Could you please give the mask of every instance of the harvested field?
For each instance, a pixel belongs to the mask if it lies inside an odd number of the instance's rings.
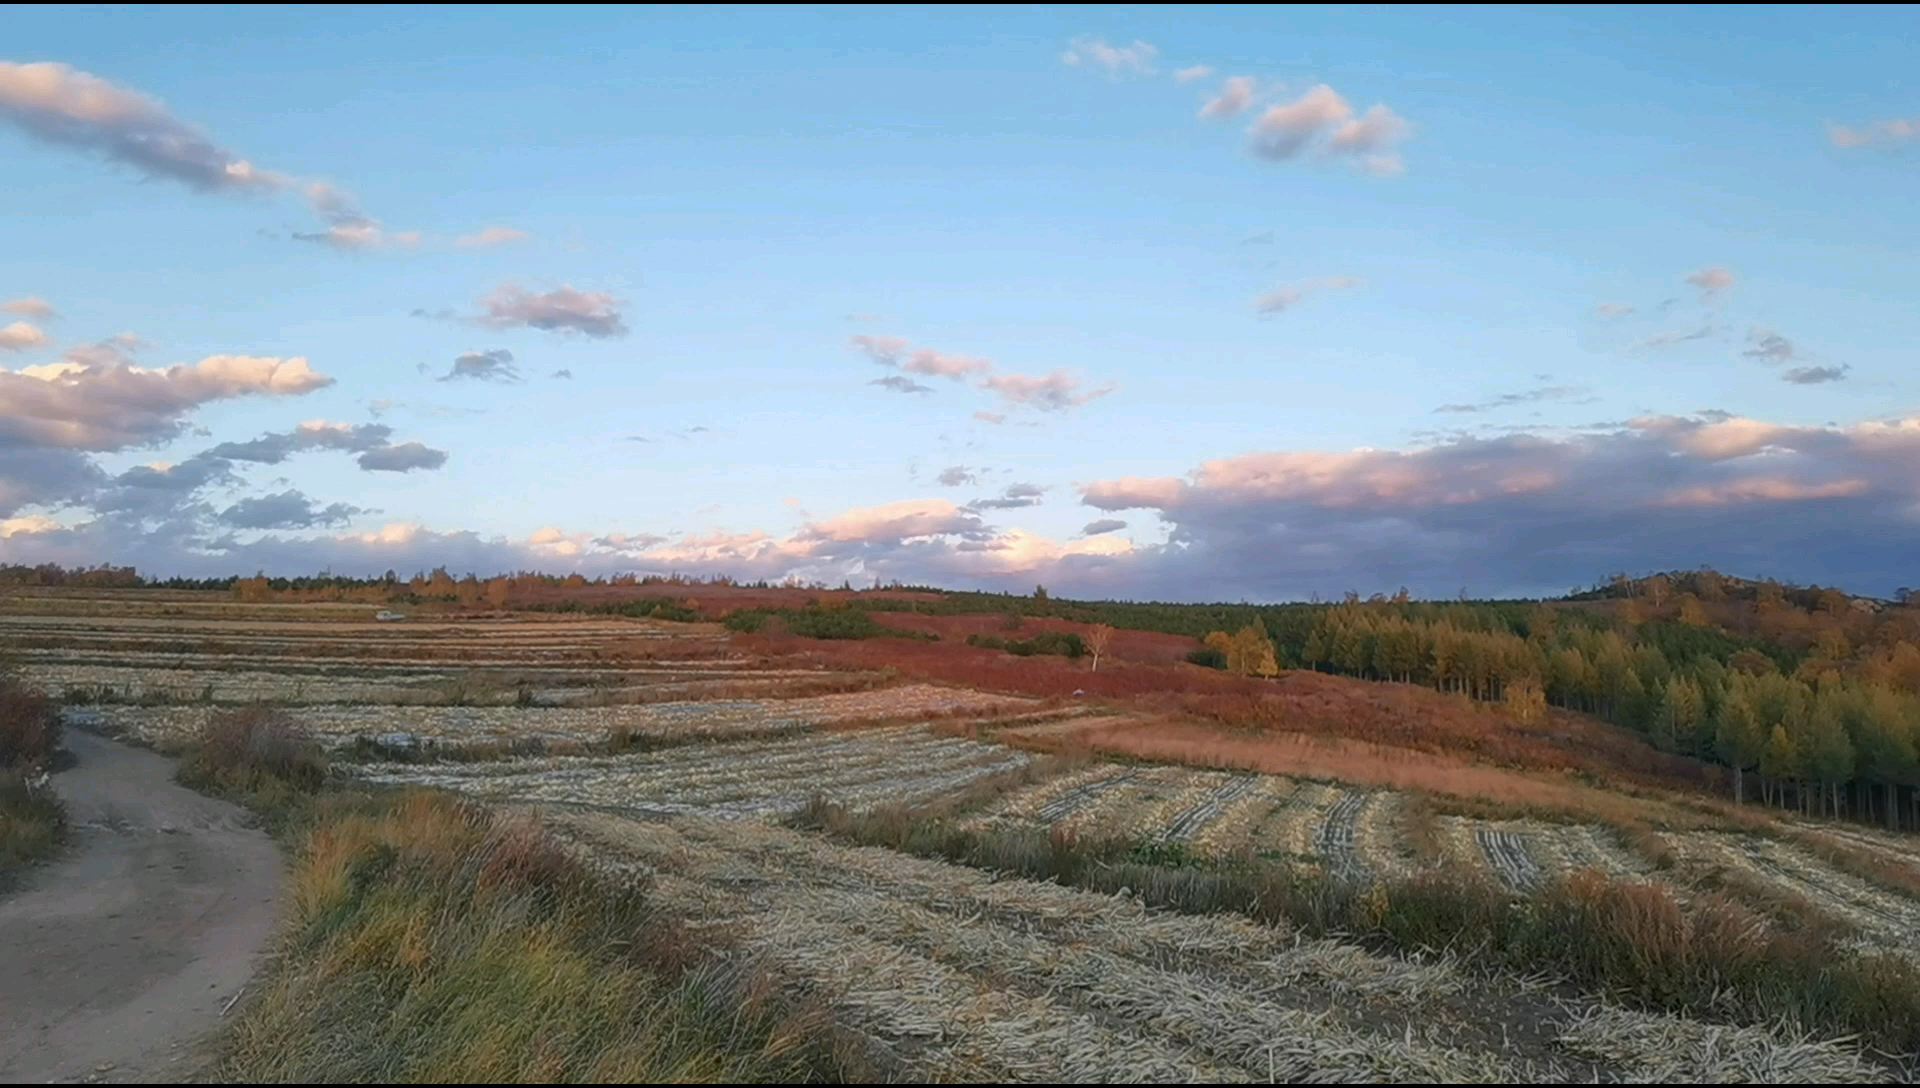
[[[1528,820],[1491,821],[1461,817],[1438,817],[1435,826],[1443,857],[1439,860],[1487,873],[1510,890],[1523,893],[1537,888],[1548,879],[1591,868],[1615,879],[1648,880],[1653,866],[1621,845],[1609,829],[1591,825],[1561,825]]]
[[[1868,944],[1920,957],[1920,902],[1882,889],[1828,865],[1797,846],[1752,835],[1666,835],[1666,840],[1693,876],[1719,868],[1730,868],[1810,902],[1824,914],[1854,931]]]
[[[304,708],[297,717],[302,728],[325,747],[344,748],[366,739],[389,747],[435,749],[448,753],[531,744],[590,746],[605,743],[615,733],[663,741],[760,735],[844,724],[1019,710],[1031,705],[1027,700],[918,685],[791,699],[742,699],[584,707],[327,705]],[[158,747],[178,746],[197,736],[216,709],[208,706],[143,707],[107,706],[89,712],[98,726]]]
[[[673,749],[616,756],[578,756],[447,764],[385,763],[358,766],[353,773],[370,784],[435,786],[493,801],[534,801],[649,814],[701,813],[722,819],[769,818],[792,814],[817,796],[852,807],[925,801],[989,775],[1017,770],[1031,760],[1026,753],[961,738],[940,737],[920,725]]]
[[[649,880],[664,901],[683,904],[694,925],[725,927],[803,995],[824,1001],[896,1079],[1052,1081],[1560,1081],[1635,1078],[1654,1073],[1705,1078],[1721,1070],[1818,1082],[1881,1079],[1886,1073],[1848,1048],[1587,1004],[1561,1005],[1517,981],[1469,975],[1447,962],[1386,956],[1333,940],[1310,940],[1233,916],[1183,916],[1150,911],[1136,901],[1012,879],[872,848],[845,847],[776,827],[685,818],[648,822],[604,813],[548,811],[547,817],[583,856],[614,876]],[[1687,1040],[1685,1048],[1656,1049],[1671,1039]]]
[[[515,705],[554,706],[652,701],[711,692],[722,696],[829,685],[853,687],[878,685],[884,678],[877,674],[831,673],[809,670],[738,670],[673,668],[591,669],[559,670],[544,667],[512,672],[454,667],[386,666],[334,667],[321,671],[298,667],[259,671],[233,666],[208,668],[54,664],[32,661],[21,668],[24,677],[70,704],[138,702],[152,704],[199,702],[229,705],[260,702],[290,705],[356,704],[371,705]]]
[[[1200,856],[1211,858],[1263,854],[1319,859],[1343,875],[1356,877],[1402,870],[1410,866],[1395,828],[1398,796],[1381,791],[1344,792],[1318,783],[1302,783],[1276,776],[1099,763],[1010,793],[962,822],[974,829],[996,826],[1040,827],[1079,837],[1181,846]]]

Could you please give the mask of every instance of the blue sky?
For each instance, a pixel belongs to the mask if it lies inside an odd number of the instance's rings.
[[[434,562],[921,578],[984,585],[1056,583],[1122,595],[1283,597],[1411,580],[1430,592],[1551,590],[1623,569],[1715,562],[1886,591],[1914,528],[1916,438],[1859,429],[1916,416],[1920,213],[1911,198],[1920,140],[1893,123],[1920,113],[1915,13],[1869,9],[1491,10],[872,10],[23,9],[10,14],[4,62],[64,65],[62,81],[0,80],[0,299],[45,299],[44,341],[0,354],[0,365],[23,370],[122,331],[145,342],[129,365],[152,369],[226,354],[305,360],[332,383],[295,394],[204,395],[128,441],[10,433],[16,480],[0,557],[134,561],[157,570]],[[239,465],[134,524],[109,511],[128,467],[187,463],[214,444],[285,431],[304,420],[380,425],[447,455],[442,467],[370,472],[336,450]],[[283,183],[205,188],[123,153],[114,124],[81,109],[81,76],[163,104],[165,117]],[[474,320],[503,285],[604,295],[627,332],[610,337]],[[1600,527],[1527,499],[1675,463],[1698,460],[1658,490],[1624,490]],[[317,180],[349,193],[387,242],[350,250],[291,237],[324,228],[302,193]],[[1253,153],[1250,131],[1326,86],[1345,109],[1283,159]],[[218,514],[244,498],[287,491],[369,513],[237,531]],[[961,381],[885,369],[849,343],[860,335],[991,364]],[[1052,411],[1008,402],[982,379],[1062,371],[1102,396]],[[1395,122],[1376,148],[1403,166],[1385,177],[1341,149],[1340,125],[1379,104]],[[1734,419],[1776,429],[1737,457],[1698,457],[1695,434]],[[462,353],[510,350],[523,382],[439,381]],[[1100,483],[1129,478],[1185,481],[1190,491],[1162,504],[1119,507]],[[1421,480],[1479,480],[1446,500],[1378,485],[1379,456]],[[1254,80],[1245,110],[1210,121],[1197,115],[1233,75]],[[1892,544],[1808,544],[1840,518]],[[1017,483],[1045,488],[1031,507],[967,509]],[[1511,487],[1514,467],[1563,462],[1550,483]],[[491,225],[526,235],[493,247],[453,244]],[[1090,545],[1082,527],[1111,514],[1129,526]],[[665,538],[645,548],[592,543],[612,532]],[[891,375],[932,389],[904,394],[868,383]],[[40,402],[0,391],[0,418]]]

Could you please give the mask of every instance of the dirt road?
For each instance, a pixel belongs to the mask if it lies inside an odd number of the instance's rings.
[[[248,827],[242,810],[176,785],[171,760],[74,730],[66,740],[78,763],[53,778],[74,827],[67,854],[0,899],[0,1082],[175,1079],[192,1071],[196,1043],[220,1022],[222,1011],[246,984],[274,929],[283,874],[280,853],[265,833]]]

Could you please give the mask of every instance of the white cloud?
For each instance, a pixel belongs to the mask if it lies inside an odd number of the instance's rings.
[[[1060,59],[1069,66],[1098,69],[1115,78],[1152,75],[1159,51],[1150,44],[1137,40],[1127,46],[1112,46],[1100,38],[1082,37],[1073,40]]]
[[[1213,75],[1215,70],[1212,66],[1204,65],[1196,65],[1176,70],[1174,76],[1176,82],[1184,84],[1205,79]]]

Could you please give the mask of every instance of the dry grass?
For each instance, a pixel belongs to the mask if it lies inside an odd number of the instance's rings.
[[[65,811],[58,799],[48,788],[31,786],[28,780],[17,772],[0,769],[0,891],[18,879],[29,865],[45,860],[58,850],[66,829]]]
[[[198,790],[235,799],[260,812],[277,818],[283,816],[299,799],[320,789],[328,777],[328,762],[311,739],[286,713],[264,707],[216,712],[210,716],[181,761],[177,774],[182,783]]]
[[[44,783],[44,770],[52,763],[60,745],[60,720],[51,704],[38,692],[24,684],[8,670],[0,669],[0,891],[17,880],[27,866],[47,858],[58,849],[66,830],[66,813],[57,796]]]
[[[0,771],[12,769],[22,772],[43,767],[50,762],[59,746],[60,720],[51,702],[39,691],[22,682],[4,662],[0,662]]]
[[[1790,841],[1804,848],[1826,863],[1844,872],[1890,891],[1920,900],[1920,857],[1899,858],[1886,851],[1867,849],[1836,835],[1813,829],[1791,831],[1788,837]]]
[[[656,909],[641,887],[605,885],[533,825],[418,792],[376,799],[334,797],[318,806],[292,878],[292,908],[277,963],[226,1038],[218,1079],[247,1083],[783,1082],[836,1080],[861,1071],[845,1065],[829,1023],[790,1002],[749,960],[727,957],[724,934],[689,932]]]

